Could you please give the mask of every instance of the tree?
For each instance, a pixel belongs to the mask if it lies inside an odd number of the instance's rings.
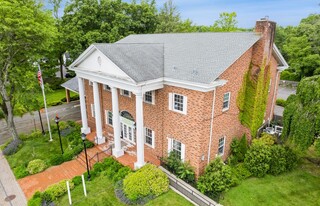
[[[225,12],[221,12],[219,16],[219,19],[215,21],[213,27],[213,31],[220,31],[227,32],[236,31],[237,29],[237,22],[236,18],[237,16],[236,12],[230,12],[232,13]]]
[[[306,18],[301,20],[299,25],[295,27],[289,26],[284,28],[282,27],[277,28],[276,37],[275,41],[279,48],[282,53],[287,60],[290,66],[288,70],[281,75],[281,79],[294,80],[299,80],[303,78],[303,77],[307,77],[320,74],[320,34],[319,36],[320,28],[320,14],[311,14]]]
[[[288,140],[294,144],[302,151],[308,149],[317,139],[320,135],[320,75],[316,75],[316,76],[305,78],[300,82],[298,86],[296,95],[292,95],[288,98],[287,102],[287,106],[285,107],[283,120],[284,126],[282,135],[283,141]],[[318,152],[320,152],[320,148],[318,148]]]
[[[64,35],[65,44],[72,57],[75,58],[92,43],[112,43],[130,34],[152,33],[156,30],[157,20],[156,14],[157,10],[154,0],[150,1],[141,1],[139,4],[134,1],[130,3],[123,2],[120,0],[114,1],[116,0],[72,0],[69,5],[67,5],[64,11],[64,15],[62,18],[62,28]]]
[[[31,96],[27,92],[34,88],[36,69],[31,65],[42,56],[46,48],[50,47],[56,31],[53,19],[50,13],[42,10],[42,6],[33,0],[27,0],[23,1],[15,0],[3,0],[0,5],[0,66],[0,105],[5,117],[7,125],[14,139],[18,139],[19,138],[14,124],[13,117],[15,106],[18,102],[26,99],[23,97]]]
[[[176,6],[176,5],[173,4],[172,0],[167,0],[169,1],[165,2],[162,8],[160,8],[160,13],[159,11],[158,19],[159,23],[156,29],[156,33],[168,33],[179,32],[179,24],[180,24],[182,20],[181,19],[180,14]]]

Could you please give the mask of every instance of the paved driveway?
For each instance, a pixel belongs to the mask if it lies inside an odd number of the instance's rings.
[[[292,88],[279,86],[278,90],[277,99],[284,99],[286,100],[291,94],[295,94],[296,92],[296,88]],[[284,109],[285,108],[277,105],[275,105],[274,111],[274,115],[279,116],[283,116]]]
[[[72,120],[77,121],[81,119],[80,109],[80,105],[79,101],[75,101],[68,104],[65,104],[48,108],[49,117],[50,121],[54,119],[56,114],[58,114],[61,119],[62,120],[66,121],[67,120]],[[40,121],[39,117],[38,112],[33,112],[33,114],[28,114],[30,113],[25,114],[21,117],[17,116],[14,119],[14,120],[18,133],[30,133],[31,131],[36,129],[41,130]],[[6,142],[9,137],[11,136],[9,132],[8,131],[6,123],[4,119],[0,121],[0,145]],[[41,115],[43,124],[45,128],[45,130],[47,130],[46,121],[47,123],[45,112],[42,112]]]

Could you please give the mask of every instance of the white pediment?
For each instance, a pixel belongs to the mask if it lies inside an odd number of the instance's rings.
[[[127,80],[130,81],[134,81],[124,72],[106,56],[98,50],[94,49],[91,53],[85,56],[80,62],[73,66],[75,70],[79,69],[84,70],[90,72],[90,71],[94,72],[98,72],[103,74],[106,75],[121,79]]]

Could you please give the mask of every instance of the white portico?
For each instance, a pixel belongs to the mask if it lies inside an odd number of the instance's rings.
[[[128,53],[129,52],[143,52],[146,48],[157,51],[162,49],[158,45],[154,48],[153,46],[139,46],[129,51],[127,45],[113,45],[105,44],[101,45],[97,44],[90,47],[69,67],[76,72],[78,78],[80,103],[81,109],[82,125],[81,132],[88,134],[95,129],[96,133],[95,141],[97,144],[101,144],[105,143],[105,139],[102,126],[103,111],[101,111],[101,94],[99,90],[99,84],[106,85],[110,87],[112,99],[112,114],[114,146],[112,153],[115,157],[123,156],[124,152],[121,146],[121,132],[123,129],[123,124],[120,124],[121,117],[119,107],[119,100],[118,95],[119,89],[130,91],[135,95],[136,115],[136,120],[134,129],[127,130],[132,136],[136,137],[137,158],[137,162],[134,163],[135,168],[140,168],[145,164],[144,155],[144,134],[143,130],[144,126],[143,111],[143,96],[145,92],[163,88],[163,81],[152,74],[147,74],[136,72],[137,68],[128,67],[128,61],[120,65],[117,58],[113,56],[116,52]],[[88,123],[86,101],[86,93],[84,84],[84,80],[88,80],[91,82],[93,89],[94,111],[95,124],[96,128],[89,128]],[[155,61],[148,63],[152,67],[162,67]],[[135,71],[135,75],[131,73]]]

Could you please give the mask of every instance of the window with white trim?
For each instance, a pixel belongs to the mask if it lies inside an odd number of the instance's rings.
[[[107,91],[111,91],[111,87],[110,89],[109,85],[105,85],[104,83],[103,88],[103,89]]]
[[[224,154],[225,139],[225,137],[223,137],[219,139],[218,146],[218,155],[220,155],[220,156]]]
[[[169,110],[170,110],[184,114],[187,114],[187,96],[184,96],[180,94],[173,93],[169,93]]]
[[[223,111],[225,111],[229,109],[230,103],[230,98],[231,94],[232,93],[228,92],[224,94],[223,99]]]
[[[111,127],[113,124],[113,115],[111,111],[105,110],[105,112],[106,124],[110,125]]]
[[[177,157],[183,161],[185,160],[185,145],[181,142],[177,140],[172,138],[168,138],[168,153],[170,154],[171,152],[175,154]]]
[[[154,104],[155,102],[155,91],[147,91],[149,92],[145,92],[144,97],[144,102],[151,104]]]
[[[148,128],[145,128],[145,142],[147,145],[152,147],[153,149],[154,147],[154,137],[155,139],[154,131]]]
[[[89,79],[89,86],[93,86],[93,81],[90,81]]]
[[[121,88],[120,93],[123,97],[124,96],[131,97],[131,92],[127,90],[122,90]]]
[[[95,111],[94,104],[91,104],[91,116],[94,117],[95,117]]]

